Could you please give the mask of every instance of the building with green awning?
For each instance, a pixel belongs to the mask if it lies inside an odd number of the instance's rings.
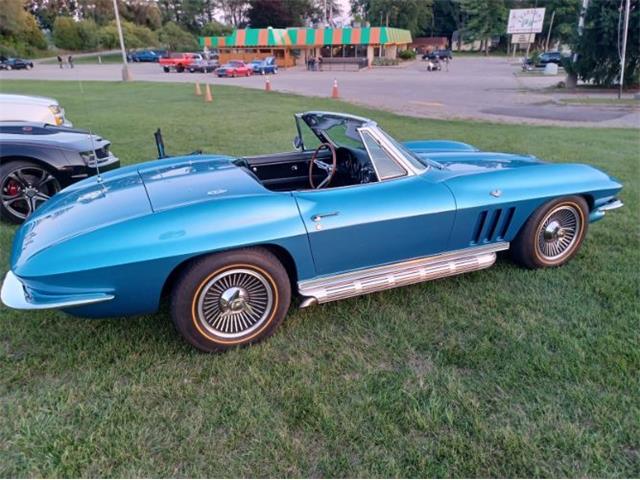
[[[220,52],[221,62],[228,60],[227,56],[247,60],[254,58],[261,58],[269,54],[276,56],[281,66],[294,66],[297,58],[305,61],[311,57],[320,57],[324,59],[353,58],[367,59],[369,64],[377,57],[385,57],[396,58],[398,50],[405,49],[412,41],[411,33],[407,30],[388,27],[355,27],[353,28],[289,28],[281,29],[271,28],[255,29],[249,28],[236,30],[227,36],[217,37],[200,37],[199,42],[204,49],[216,49]]]

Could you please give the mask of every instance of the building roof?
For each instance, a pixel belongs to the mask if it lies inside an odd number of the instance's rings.
[[[227,47],[231,48],[238,47],[293,47],[352,44],[359,45],[380,44],[384,45],[393,44],[411,44],[412,38],[408,30],[386,27],[366,27],[364,28],[298,28],[276,29],[272,28],[258,29],[249,28],[236,30],[230,35],[223,37],[199,37],[200,46],[223,48]]]

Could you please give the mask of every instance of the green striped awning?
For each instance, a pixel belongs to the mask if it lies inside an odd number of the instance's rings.
[[[407,44],[412,43],[412,37],[408,30],[386,27],[367,27],[363,28],[329,28],[315,29],[311,28],[265,29],[240,29],[225,37],[199,37],[200,46],[215,47],[219,48],[224,47],[234,48],[239,47],[265,47],[280,48],[288,46],[295,47],[331,45],[374,45]]]

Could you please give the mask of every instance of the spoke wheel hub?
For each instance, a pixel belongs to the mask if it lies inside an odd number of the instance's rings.
[[[274,293],[271,284],[260,272],[247,268],[232,268],[216,275],[207,282],[198,294],[197,301],[198,320],[205,329],[216,336],[228,339],[235,339],[240,338],[258,329],[269,319],[274,303]]]
[[[571,251],[573,247],[579,239],[579,233],[582,227],[580,214],[577,209],[569,205],[561,205],[548,213],[541,224],[539,231],[537,248],[540,254],[547,260],[551,261],[559,259]]]

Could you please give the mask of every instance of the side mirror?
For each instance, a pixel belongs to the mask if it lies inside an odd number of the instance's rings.
[[[293,140],[293,147],[297,150],[298,150],[302,149],[302,145],[303,146],[301,138],[299,136],[295,136]]]

